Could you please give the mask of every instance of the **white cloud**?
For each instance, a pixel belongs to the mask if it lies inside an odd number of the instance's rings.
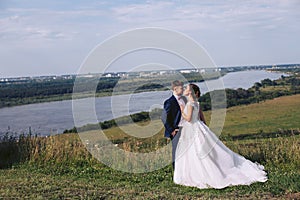
[[[131,3],[127,1],[78,1],[74,2],[65,0],[58,1],[46,0],[42,2],[29,0],[25,2],[11,0],[12,4],[7,1],[5,7],[0,12],[0,52],[4,52],[7,48],[11,50],[11,58],[18,57],[16,51],[20,54],[30,49],[33,55],[34,52],[41,53],[40,49],[48,47],[46,59],[52,55],[51,61],[44,60],[50,65],[57,55],[57,48],[62,52],[68,52],[68,57],[73,58],[86,57],[75,53],[74,49],[79,49],[84,53],[108,37],[112,35],[127,29],[153,26],[165,28],[182,32],[204,43],[215,57],[217,63],[222,64],[239,63],[243,64],[248,63],[250,58],[255,58],[257,63],[268,62],[263,53],[257,54],[262,45],[265,50],[271,53],[274,49],[271,42],[281,39],[285,41],[277,49],[285,49],[281,56],[274,53],[274,61],[279,59],[295,62],[299,57],[293,56],[300,50],[294,45],[290,48],[285,47],[291,44],[299,43],[300,23],[299,0],[229,0],[225,1],[211,0],[193,0],[135,1]],[[6,66],[17,66],[17,61],[12,62],[0,54],[0,58]],[[58,68],[67,63],[67,61],[60,63],[56,63]],[[247,56],[243,54],[243,48],[248,49]],[[70,65],[79,65],[70,61]],[[233,58],[232,53],[238,54]],[[35,62],[28,62],[33,66]],[[32,59],[29,55],[27,59]]]
[[[124,5],[117,7],[112,8],[112,13],[113,17],[114,17],[121,22],[126,23],[141,23],[155,21],[162,18],[168,18],[168,10],[172,10],[174,4],[170,2],[164,2],[152,3],[148,2],[144,4],[136,4]]]
[[[251,28],[274,29],[280,25],[293,18],[296,12],[293,7],[294,5],[293,1],[283,1],[279,0],[275,1],[251,1],[214,1],[210,3],[202,1],[193,1],[187,5],[183,3],[178,5],[170,2],[149,2],[145,4],[131,4],[119,6],[112,9],[114,17],[121,23],[125,23],[139,25],[153,25],[164,26],[169,28],[174,27],[181,30],[188,30],[219,29],[231,27],[232,29],[247,28]]]
[[[147,26],[154,26],[168,28],[183,31],[228,31],[235,32],[240,29],[254,29],[256,31],[274,30],[285,24],[288,20],[292,20],[295,14],[292,9],[295,2],[290,0],[264,1],[232,1],[184,1],[180,3],[182,1],[149,1],[145,3],[121,4],[113,6],[104,2],[99,5],[111,6],[113,7],[95,7],[87,5],[77,6],[77,9],[62,9],[56,10],[52,9],[26,8],[7,8],[5,12],[12,15],[0,20],[0,25],[3,20],[1,38],[22,39],[55,39],[59,40],[64,39],[69,40],[73,39],[76,34],[81,32],[95,31],[94,35],[99,35],[99,29],[95,26],[109,28],[118,26],[121,28],[129,28]]]

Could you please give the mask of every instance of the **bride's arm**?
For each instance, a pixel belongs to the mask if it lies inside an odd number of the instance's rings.
[[[184,109],[181,105],[181,109],[182,113],[181,111],[182,116],[186,121],[190,122],[192,118],[193,106],[191,105],[187,105],[187,114],[184,113],[183,110]]]

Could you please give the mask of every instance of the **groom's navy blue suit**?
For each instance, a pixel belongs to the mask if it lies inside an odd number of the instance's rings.
[[[181,130],[178,126],[179,123],[181,119],[181,110],[177,100],[175,96],[173,94],[171,97],[164,102],[164,108],[162,114],[162,118],[161,118],[165,127],[165,137],[167,137],[171,138],[172,142],[172,156],[173,166],[174,168],[175,155],[177,144],[180,136]],[[178,133],[177,133],[173,138],[172,133],[175,129],[179,129]],[[186,103],[186,100],[183,96],[182,98]]]

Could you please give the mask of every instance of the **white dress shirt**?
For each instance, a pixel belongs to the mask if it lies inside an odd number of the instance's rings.
[[[180,107],[181,105],[185,106],[185,103],[183,99],[179,97],[182,97],[180,96],[179,96],[173,93],[173,94],[177,100],[177,101]],[[182,127],[184,121],[184,117],[183,119],[182,115],[179,123],[178,126],[181,127]]]

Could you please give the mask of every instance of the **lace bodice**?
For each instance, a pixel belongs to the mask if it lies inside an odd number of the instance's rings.
[[[186,107],[185,105],[184,113],[187,114],[188,110],[189,109],[187,109],[190,104],[193,108],[192,118],[191,123],[198,121],[199,117],[199,103],[197,102],[189,102],[191,101],[187,102]]]

